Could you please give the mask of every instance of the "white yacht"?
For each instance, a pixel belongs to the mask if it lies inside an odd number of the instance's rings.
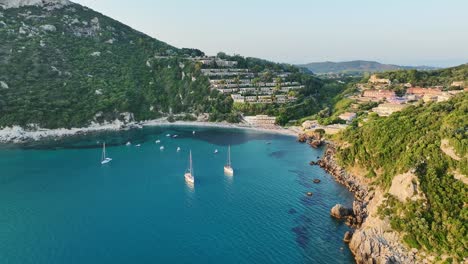
[[[193,168],[192,159],[192,154],[190,149],[189,160],[189,167],[186,171],[184,175],[186,182],[190,184],[194,184],[195,181]]]
[[[161,142],[159,139],[154,142],[157,144],[161,143]]]
[[[106,152],[105,141],[103,144],[102,155],[101,160],[101,164],[106,164],[110,162],[111,160],[112,162],[112,158],[107,157]]]
[[[164,146],[162,146],[161,145],[160,150],[164,150]]]
[[[177,152],[180,152],[181,150],[181,148],[179,147],[177,147]]]

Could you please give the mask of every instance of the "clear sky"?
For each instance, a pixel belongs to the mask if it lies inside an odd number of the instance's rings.
[[[321,61],[339,61],[361,59],[405,65],[418,65],[451,66],[468,62],[468,0],[266,0],[72,0],[111,17],[147,34],[177,47],[199,48],[210,56],[220,51],[290,63],[303,63]]]

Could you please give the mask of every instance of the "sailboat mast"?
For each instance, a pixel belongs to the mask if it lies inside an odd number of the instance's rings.
[[[193,172],[192,157],[192,153],[190,149],[190,157],[189,155],[190,159],[190,174],[191,172],[193,176]]]
[[[230,155],[231,157],[230,152],[230,144],[228,147],[228,165],[231,166],[231,160]]]

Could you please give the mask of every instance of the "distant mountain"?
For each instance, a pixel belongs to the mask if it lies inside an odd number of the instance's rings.
[[[307,64],[299,65],[297,66],[305,68],[311,71],[316,74],[341,73],[351,73],[358,74],[366,72],[379,72],[393,70],[409,69],[426,70],[432,70],[438,68],[427,66],[403,66],[388,64],[383,64],[375,61],[371,61],[355,60],[357,61],[337,62],[316,62]]]

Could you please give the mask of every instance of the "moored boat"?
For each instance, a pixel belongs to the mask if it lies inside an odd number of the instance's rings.
[[[107,157],[105,143],[104,141],[103,146],[101,161],[101,164],[106,164],[112,161],[112,158]]]
[[[195,181],[193,168],[192,157],[192,153],[190,149],[189,160],[189,167],[186,171],[184,175],[185,179],[186,182],[190,184],[194,184]]]

